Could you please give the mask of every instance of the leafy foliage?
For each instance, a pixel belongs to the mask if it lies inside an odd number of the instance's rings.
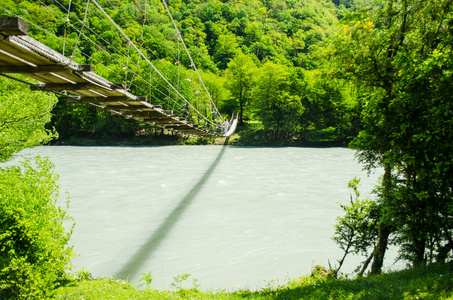
[[[368,168],[383,167],[385,172],[376,202],[379,213],[377,235],[372,271],[376,274],[380,271],[389,240],[395,238],[401,247],[403,257],[416,264],[449,259],[453,253],[452,164],[451,160],[453,127],[452,92],[452,3],[447,0],[387,0],[374,3],[367,0],[302,1],[294,0],[221,1],[213,0],[175,0],[170,2],[170,8],[196,64],[206,71],[203,76],[209,80],[208,89],[225,116],[239,110],[241,120],[262,124],[256,136],[267,144],[281,142],[299,144],[308,141],[334,141],[347,143],[352,139],[360,159]],[[65,5],[50,5],[53,15],[37,2],[5,0],[6,13],[21,15],[54,35],[42,33],[33,27],[31,34],[66,55],[72,54],[76,62],[96,64],[96,71],[115,82],[125,79],[133,92],[150,98],[156,104],[174,109],[167,100],[175,96],[173,91],[153,91],[143,78],[149,78],[152,85],[165,85],[128,45],[123,44],[110,26],[89,9],[86,25],[96,33],[79,39],[77,28],[81,28],[85,10],[84,2],[73,1],[71,13],[65,14]],[[113,3],[103,3],[112,17],[147,54],[156,65],[195,103],[205,103],[207,99],[196,95],[201,85],[178,79],[188,77],[192,71],[189,58],[180,54],[180,44],[160,2],[156,0],[133,2],[120,0]],[[55,111],[54,125],[67,137],[79,132],[87,132],[96,136],[129,136],[148,129],[85,107],[69,105],[61,101]],[[358,201],[347,209],[347,221],[360,217],[355,214],[361,209],[368,213],[369,203]],[[190,117],[192,108],[178,107],[185,117]],[[211,119],[213,111],[206,109],[205,114]],[[203,126],[203,120],[193,119],[194,123]],[[68,26],[66,16],[74,27]],[[56,37],[65,36],[63,42]]]
[[[341,86],[336,83],[321,85],[311,81],[312,88],[302,89],[281,84],[275,92],[278,96],[274,100],[280,104],[264,108],[263,101],[254,97],[260,93],[260,83],[266,81],[266,72],[257,71],[270,63],[286,68],[288,74],[300,77],[304,70],[314,70],[320,67],[315,55],[320,49],[318,44],[333,34],[338,18],[350,10],[355,10],[367,1],[350,1],[290,0],[223,1],[213,0],[191,1],[178,0],[169,2],[170,10],[180,29],[194,62],[202,73],[202,77],[211,81],[206,87],[223,115],[230,115],[235,111],[239,111],[241,121],[254,120],[265,122],[265,139],[289,141],[320,140],[327,141],[344,140],[359,130],[344,123],[351,111],[342,109],[345,99]],[[140,96],[146,96],[152,102],[191,120],[195,124],[203,126],[204,122],[189,115],[193,112],[182,105],[175,105],[169,100],[177,97],[172,90],[159,90],[149,87],[163,87],[167,84],[160,79],[127,43],[123,43],[113,27],[107,22],[89,5],[84,23],[86,3],[82,1],[71,1],[71,11],[67,13],[68,3],[61,1],[40,3],[15,0],[7,0],[4,5],[7,10],[0,13],[18,15],[30,21],[32,36],[79,63],[96,65],[96,73],[114,82],[123,82],[131,86],[131,91]],[[196,105],[207,103],[207,97],[199,97],[200,85],[194,82],[190,84],[180,78],[192,78],[191,60],[183,53],[175,30],[171,25],[161,2],[156,0],[134,1],[121,0],[113,2],[99,1],[112,18],[140,48],[150,60],[178,89],[192,103]],[[55,108],[51,126],[55,126],[63,139],[81,136],[120,138],[136,136],[143,128],[123,119],[70,104],[60,100]],[[213,118],[211,111],[206,108],[207,119]],[[243,64],[243,72],[239,72],[237,63]],[[43,34],[40,27],[53,34]],[[85,35],[78,36],[83,26]],[[247,62],[238,60],[245,57],[249,58]],[[332,92],[337,93],[331,100]]]
[[[0,298],[7,297],[28,299],[33,298],[47,298],[51,296],[61,280],[65,279],[72,255],[72,248],[65,248],[72,230],[66,231],[63,223],[70,220],[64,211],[56,205],[58,194],[57,176],[53,171],[53,165],[47,160],[37,157],[34,162],[26,161],[20,166],[0,168]],[[3,88],[0,92],[0,162],[4,162],[12,158],[15,153],[25,148],[32,147],[49,141],[57,136],[55,130],[45,130],[45,124],[51,119],[51,111],[57,99],[53,94],[45,93],[33,93],[25,86],[1,76],[0,81]]]
[[[235,97],[231,99],[234,100],[234,106],[239,112],[239,122],[243,124],[245,106],[247,105],[250,100],[250,93],[252,81],[254,70],[256,67],[251,56],[246,55],[240,52],[233,60],[229,62],[228,66],[227,79],[227,86],[231,92],[233,97]]]
[[[414,264],[423,264],[434,261],[442,261],[453,256],[452,192],[453,183],[451,155],[453,130],[452,119],[450,68],[453,60],[451,45],[452,33],[450,29],[453,7],[450,1],[434,0],[428,2],[415,1],[385,1],[374,10],[362,10],[344,17],[341,29],[331,44],[336,77],[355,81],[360,87],[361,95],[365,101],[362,114],[363,129],[352,145],[359,150],[359,157],[370,169],[381,165],[385,171],[378,199],[381,211],[379,222],[379,236],[372,268],[372,273],[379,273],[390,236],[396,237],[402,250],[401,256]]]
[[[301,98],[305,91],[306,84],[303,72],[299,69],[291,69],[287,67],[278,65],[272,62],[268,61],[259,69],[259,80],[256,84],[253,90],[255,113],[262,122],[266,130],[273,134],[273,139],[287,138],[291,136],[295,136],[300,130],[300,125],[296,120],[300,119],[306,108],[302,104]]]
[[[46,298],[54,294],[54,290],[66,276],[65,272],[68,268],[72,254],[72,247],[65,247],[70,237],[72,230],[67,231],[64,226],[71,220],[62,209],[56,205],[59,187],[57,183],[58,176],[53,172],[53,164],[47,160],[37,157],[34,162],[35,166],[29,161],[25,161],[19,166],[6,167],[0,170],[0,297],[35,298]]]
[[[339,262],[336,272],[340,270],[346,258],[349,253],[368,256],[371,248],[371,255],[377,242],[378,230],[378,222],[380,215],[380,209],[375,201],[368,199],[359,199],[360,194],[358,188],[359,180],[355,178],[349,182],[349,186],[353,191],[355,199],[351,194],[349,205],[340,204],[346,215],[337,217],[338,222],[335,226],[335,232],[333,239],[339,246],[344,251],[344,255]],[[370,257],[365,261],[358,274],[362,275],[369,263]]]
[[[22,85],[5,78],[1,76],[0,81],[1,88],[0,93],[1,102],[0,109],[0,162],[4,162],[10,159],[13,153],[19,151],[24,148],[28,148],[49,141],[58,136],[54,130],[46,130],[44,126],[50,120],[51,116],[50,112],[56,102],[56,98],[53,94],[47,93],[34,93],[28,89],[24,89]]]

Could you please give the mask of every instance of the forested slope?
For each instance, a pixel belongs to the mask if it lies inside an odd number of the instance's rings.
[[[208,90],[221,113],[228,115],[239,110],[241,122],[245,120],[260,121],[264,126],[261,136],[268,140],[282,140],[291,143],[308,140],[345,140],[356,135],[359,128],[356,103],[350,99],[348,89],[341,83],[322,79],[319,62],[320,44],[336,31],[338,21],[345,13],[366,5],[368,1],[326,1],[322,0],[262,1],[168,1],[169,7],[195,63],[200,70]],[[96,65],[96,72],[112,80],[130,76],[133,72],[144,73],[145,67],[138,63],[136,70],[125,71],[119,67],[121,63],[139,58],[129,55],[130,46],[119,39],[112,28],[103,23],[99,14],[83,1],[33,1],[3,0],[1,14],[20,16],[29,22],[32,36],[65,55],[72,55],[78,63]],[[100,1],[116,23],[122,27],[147,54],[154,63],[175,74],[192,72],[190,59],[182,54],[182,45],[178,42],[175,31],[162,2],[158,1]],[[154,133],[156,130],[84,105],[69,104],[61,97],[55,109],[51,126],[55,126],[61,137],[66,139],[81,136],[114,138]],[[139,87],[139,83],[134,83],[142,96],[148,96],[154,104],[167,105],[161,94],[151,91],[152,97],[147,93],[148,87]],[[189,87],[177,83],[190,94]]]

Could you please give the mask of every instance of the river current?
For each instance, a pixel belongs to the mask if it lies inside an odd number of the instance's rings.
[[[69,214],[77,221],[71,241],[78,256],[72,261],[75,267],[89,269],[94,277],[113,276],[137,283],[144,273],[151,272],[153,277],[152,288],[168,289],[176,276],[186,273],[197,279],[201,289],[257,289],[271,284],[283,284],[289,279],[309,274],[315,265],[335,265],[343,253],[332,240],[336,218],[342,211],[338,203],[348,203],[350,195],[347,182],[354,177],[361,178],[360,190],[363,197],[369,196],[382,172],[378,170],[368,176],[354,157],[355,151],[343,148],[247,147],[225,146],[104,147],[44,146],[22,151],[21,156],[32,157],[36,154],[50,157],[60,175],[61,192],[60,199],[62,203],[69,192],[70,200]],[[342,272],[351,272],[362,258],[349,257]],[[386,267],[392,267],[390,260]]]

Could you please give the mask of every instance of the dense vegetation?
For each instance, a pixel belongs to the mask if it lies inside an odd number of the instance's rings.
[[[53,164],[46,159],[37,157],[32,161],[26,160],[18,166],[0,167],[0,299],[13,298],[22,298],[37,299],[50,297],[55,293],[55,289],[69,275],[65,272],[70,268],[70,260],[73,256],[71,247],[67,248],[66,244],[71,236],[71,220],[62,209],[56,205],[59,192],[58,177],[53,170]],[[50,119],[50,112],[57,99],[53,94],[35,94],[16,83],[1,77],[0,82],[1,87],[0,94],[1,99],[0,112],[0,162],[4,162],[10,159],[14,153],[24,148],[31,147],[50,140],[56,134],[45,130],[44,126]]]
[[[360,128],[358,104],[350,95],[350,87],[342,83],[321,77],[320,61],[315,57],[324,46],[320,43],[336,32],[337,21],[347,12],[367,4],[372,1],[227,1],[212,0],[208,1],[170,1],[169,6],[195,63],[201,70],[208,91],[222,114],[229,115],[234,111],[239,112],[241,121],[252,120],[262,122],[265,138],[270,141],[277,140],[292,143],[304,141],[344,141],[356,136]],[[176,107],[165,99],[175,96],[170,92],[166,92],[162,81],[119,35],[92,5],[86,6],[84,1],[45,1],[46,7],[40,3],[15,0],[4,0],[2,6],[7,9],[2,13],[18,15],[30,22],[31,35],[58,51],[73,56],[76,62],[96,65],[96,72],[115,82],[125,82],[135,94],[148,97],[153,104],[159,104],[184,116],[186,112],[184,107]],[[114,6],[109,2],[100,2],[111,15],[115,22],[126,29],[128,33],[158,68],[185,95],[194,102],[199,101],[197,94],[200,86],[190,85],[184,78],[195,81],[189,58],[182,51],[174,29],[161,2],[162,1],[116,1]],[[84,136],[122,138],[143,134],[153,135],[159,131],[87,106],[69,103],[61,98],[54,110],[54,117],[50,126],[55,126],[61,138],[65,139]],[[150,89],[145,81],[150,77],[154,88]]]
[[[272,144],[299,144],[309,141],[344,141],[357,150],[360,159],[368,169],[383,168],[385,173],[373,199],[361,199],[356,179],[351,181],[352,194],[350,204],[341,204],[346,214],[339,218],[334,239],[346,253],[330,275],[341,275],[341,265],[350,253],[364,255],[364,262],[357,269],[358,276],[380,273],[387,247],[394,244],[400,248],[400,257],[416,268],[437,262],[451,270],[448,264],[453,255],[453,134],[452,79],[453,3],[448,0],[431,0],[335,1],[319,0],[193,1],[173,0],[169,5],[211,95],[222,113],[228,116],[234,110],[240,113],[242,136]],[[28,162],[21,167],[1,168],[0,197],[0,292],[28,297],[35,293],[50,294],[63,276],[71,252],[63,248],[70,235],[62,229],[63,211],[54,208],[57,188],[50,163],[37,159],[34,167]],[[2,0],[0,14],[21,16],[32,24],[30,34],[80,63],[96,65],[96,71],[115,82],[125,80],[133,93],[144,93],[157,104],[176,110],[167,99],[175,95],[146,87],[145,77],[153,77],[150,82],[164,86],[130,47],[119,40],[114,31],[92,7],[83,1],[38,1]],[[61,98],[53,109],[52,122],[44,129],[57,97],[39,93],[34,94],[5,79],[1,83],[0,130],[0,160],[7,161],[15,151],[55,138],[54,126],[62,137],[131,137],[156,134],[160,131],[88,106],[70,103]],[[186,79],[192,74],[190,59],[178,51],[181,45],[160,1],[135,1],[117,0],[112,8],[110,2],[103,3],[117,24],[123,27],[152,59],[191,99],[203,102]],[[451,292],[446,282],[439,280],[440,291],[439,297]],[[420,297],[424,295],[407,291],[398,297]],[[77,34],[81,27],[93,29],[89,33]],[[265,299],[271,295],[254,294]],[[66,12],[71,2],[71,13]]]
[[[370,10],[363,10],[347,16],[342,23],[342,28],[329,44],[329,51],[334,77],[356,81],[357,97],[363,104],[361,121],[363,127],[352,146],[357,149],[360,160],[369,168],[383,167],[384,173],[375,202],[368,204],[366,209],[351,208],[349,225],[357,226],[355,211],[363,214],[362,219],[368,226],[356,229],[358,233],[349,242],[356,250],[373,256],[371,273],[380,273],[386,249],[389,244],[395,244],[401,247],[401,257],[416,266],[436,261],[441,262],[451,259],[453,247],[453,156],[453,111],[451,70],[452,64],[452,6],[449,1],[387,1]],[[369,235],[364,242],[361,238],[364,231]]]

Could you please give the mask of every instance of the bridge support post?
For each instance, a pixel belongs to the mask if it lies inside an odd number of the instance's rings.
[[[28,35],[28,25],[22,19],[15,17],[3,17],[5,18],[0,18],[0,34],[2,34],[6,36],[19,35]]]

